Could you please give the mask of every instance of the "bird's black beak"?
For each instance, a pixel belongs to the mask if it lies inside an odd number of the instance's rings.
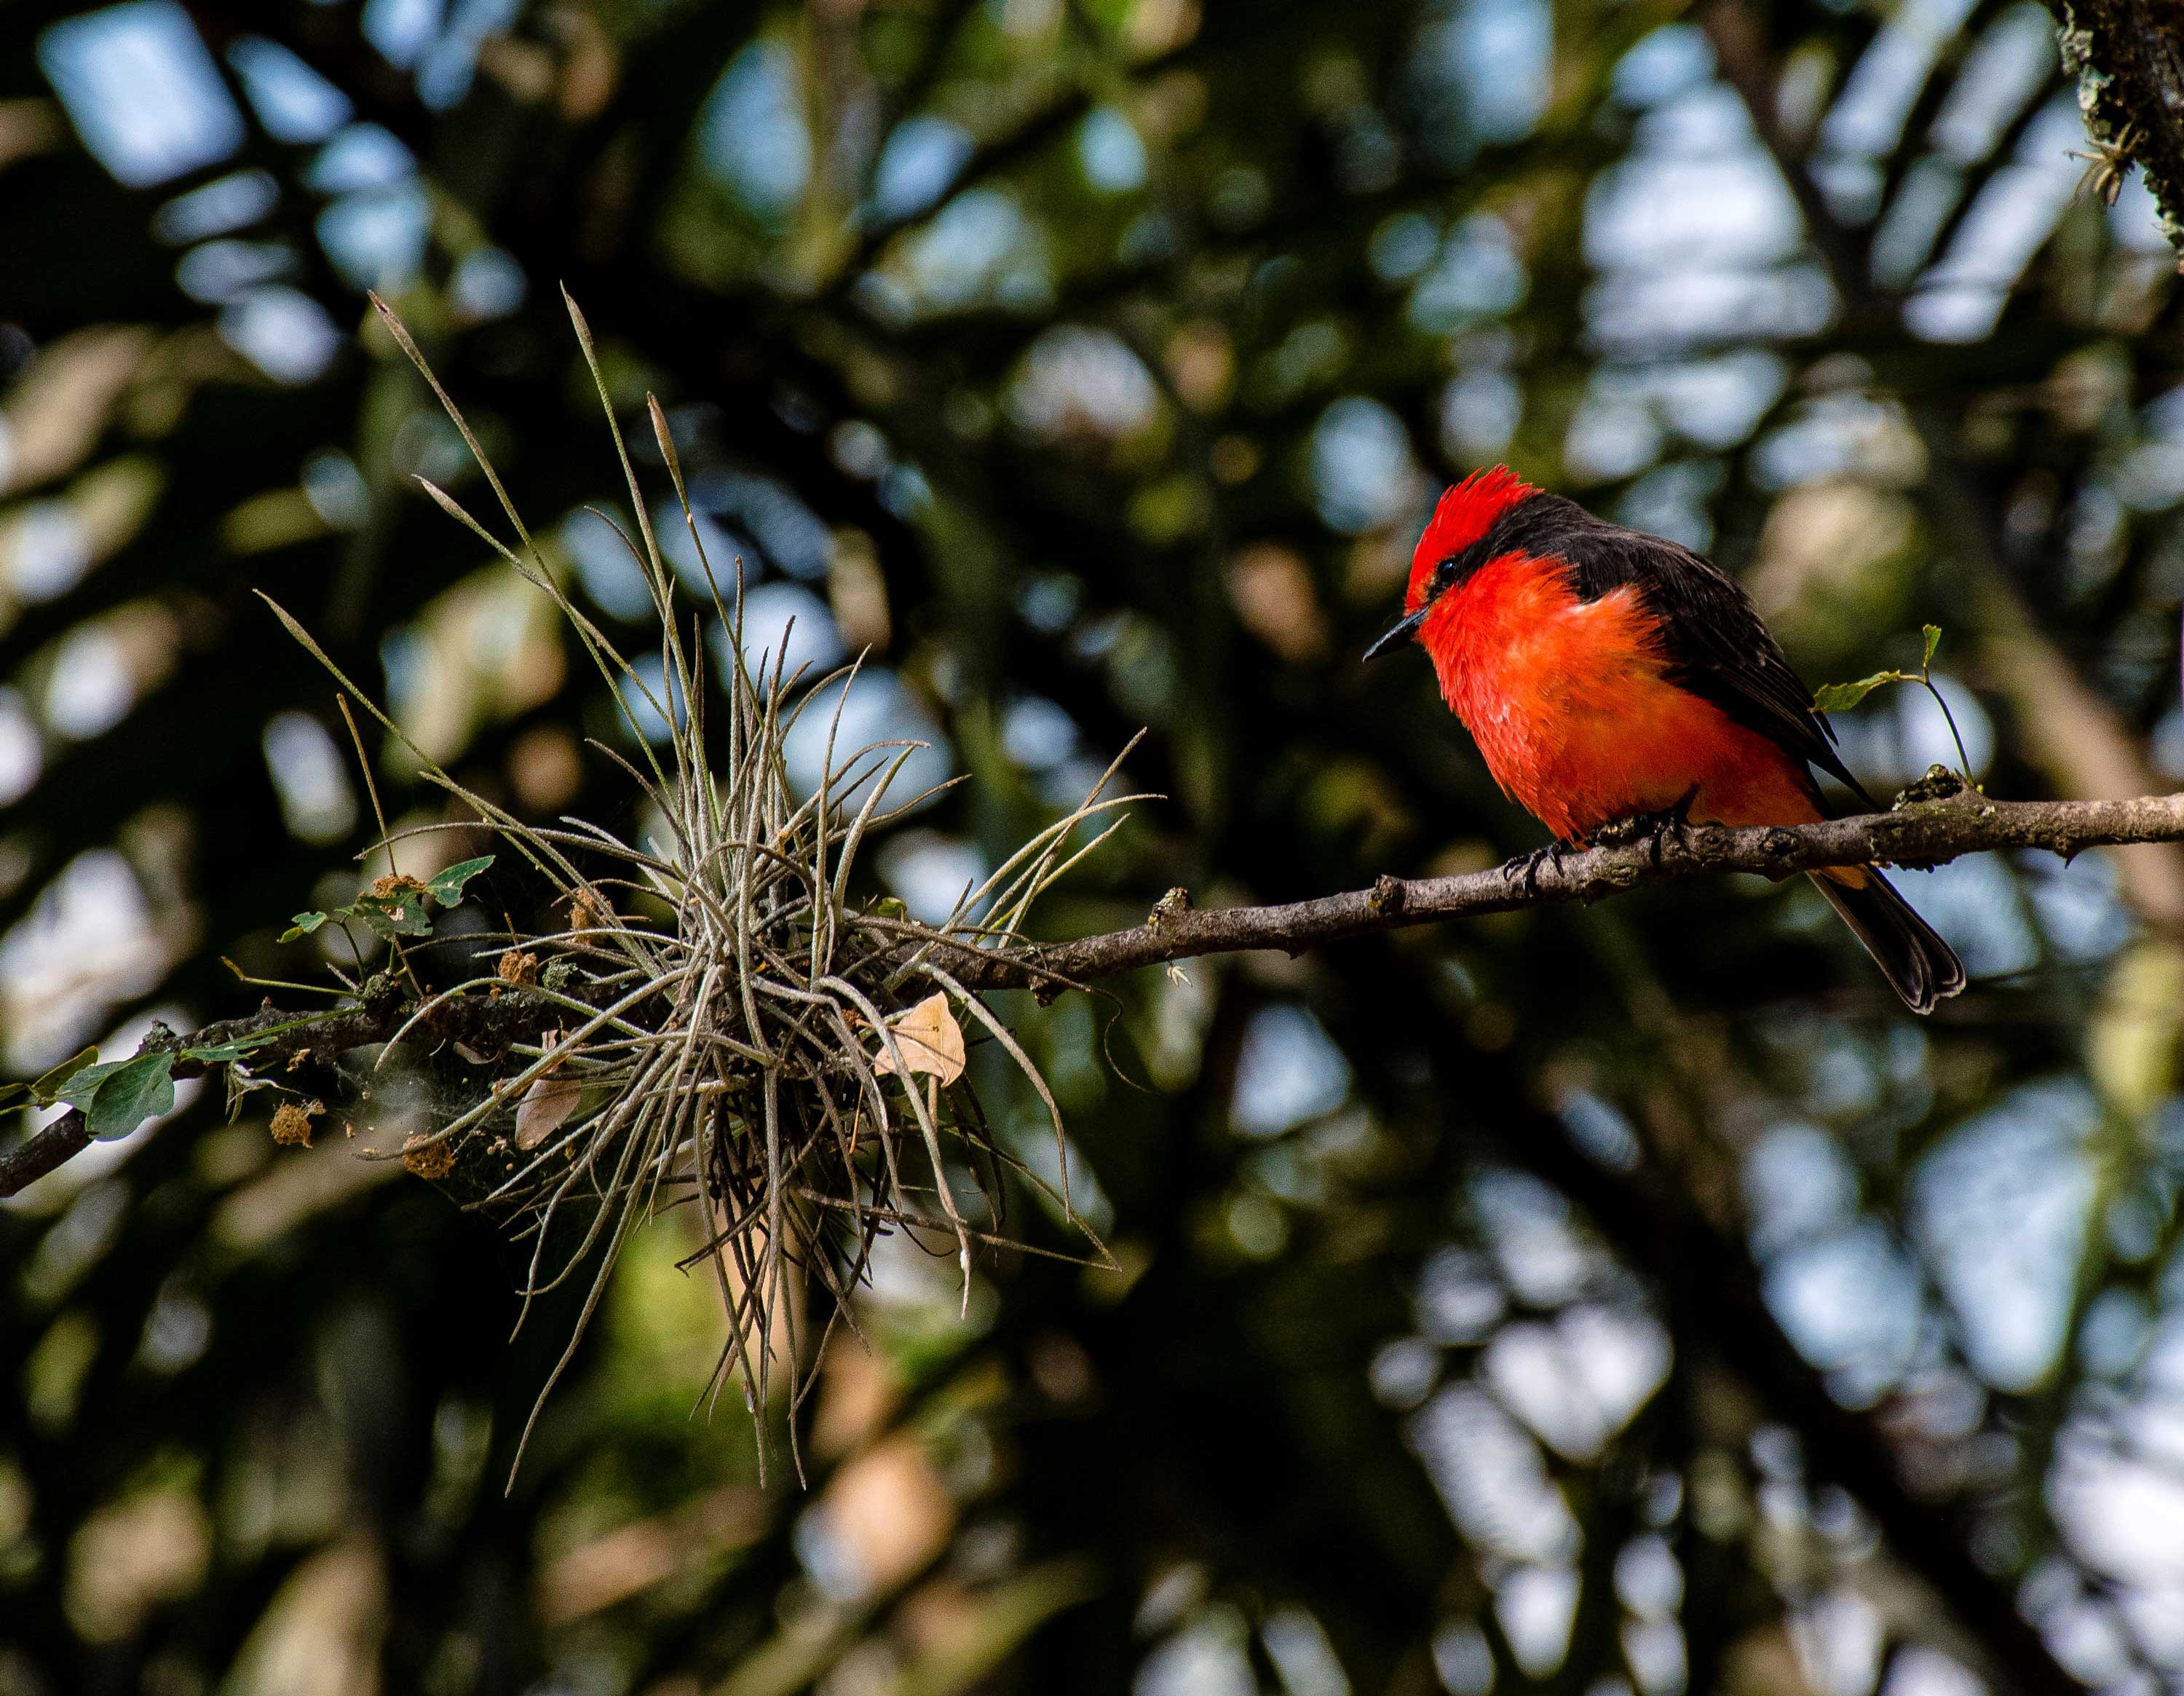
[[[1425,618],[1429,606],[1421,606],[1418,611],[1405,616],[1368,647],[1362,657],[1366,661],[1370,661],[1386,655],[1412,639]]]

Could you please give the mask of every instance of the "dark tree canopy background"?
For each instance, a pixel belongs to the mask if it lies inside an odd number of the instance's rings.
[[[1141,725],[1128,779],[1162,793],[1038,918],[1056,937],[1132,923],[1172,884],[1212,902],[1295,898],[1528,851],[1540,834],[1500,797],[1415,658],[1361,667],[1438,488],[1495,460],[1740,572],[1814,683],[1914,661],[1925,622],[1976,773],[1997,796],[2131,795],[2184,784],[2177,672],[2184,444],[2175,262],[2137,180],[2085,181],[2084,128],[2036,2],[1234,0],[344,0],[14,2],[0,23],[0,1043],[8,1076],[254,1006],[231,974],[314,976],[314,943],[276,941],[292,912],[353,895],[374,827],[327,678],[248,592],[275,594],[463,781],[527,812],[636,823],[627,779],[579,739],[629,739],[545,603],[416,493],[413,472],[487,499],[437,408],[364,304],[376,287],[413,326],[581,600],[613,629],[646,611],[638,578],[584,503],[624,501],[558,293],[582,304],[629,423],[657,390],[718,544],[751,580],[751,642],[821,662],[870,646],[844,735],[927,735],[926,775],[971,777],[881,845],[887,890],[928,912],[1061,810]],[[517,1251],[427,1183],[354,1157],[337,1101],[309,1149],[275,1146],[261,1094],[226,1122],[216,1086],[0,1208],[0,1692],[265,1695],[1248,1691],[2150,1694],[2184,1682],[2184,851],[2157,846],[2059,862],[1986,856],[1905,880],[1971,969],[1964,997],[1914,1022],[1807,889],[1714,879],[1286,957],[1210,961],[1055,1003],[998,998],[1063,1098],[1076,1196],[1125,1269],[991,1259],[961,1321],[949,1256],[897,1241],[808,1409],[811,1487],[768,1471],[735,1398],[694,1418],[720,1325],[679,1213],[643,1233],[507,1496],[513,1443],[571,1315],[514,1322]],[[1953,752],[1930,701],[1897,689],[1845,717],[1849,762],[1883,792]],[[1040,1106],[989,1046],[973,1057],[1001,1135],[1050,1165]],[[449,817],[395,747],[370,749],[397,822]],[[466,912],[532,924],[538,893],[504,862]],[[1057,1248],[1072,1239],[1025,1193],[1014,1226]]]

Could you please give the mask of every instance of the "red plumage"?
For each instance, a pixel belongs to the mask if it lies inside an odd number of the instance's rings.
[[[1741,587],[1707,560],[1677,544],[1610,525],[1496,467],[1471,476],[1444,494],[1415,551],[1401,622],[1372,652],[1412,633],[1429,654],[1445,699],[1471,733],[1497,783],[1563,841],[1580,840],[1610,822],[1680,809],[1694,822],[1738,825],[1803,824],[1825,817],[1814,767],[1836,776],[1870,804],[1833,749],[1833,735]],[[1964,984],[1957,957],[1875,869],[1848,867],[1814,874],[1814,880],[1914,1010],[1925,1012]]]
[[[1406,599],[1407,610],[1415,611],[1419,605],[1435,561],[1459,554],[1481,539],[1507,510],[1540,491],[1518,479],[1505,465],[1476,471],[1444,493],[1416,548]]]

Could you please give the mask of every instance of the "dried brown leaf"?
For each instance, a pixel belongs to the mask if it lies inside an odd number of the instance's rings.
[[[564,1123],[576,1109],[583,1088],[580,1080],[554,1077],[550,1071],[532,1080],[519,1105],[515,1141],[519,1151],[533,1150]],[[559,1032],[549,1033],[543,1046],[550,1052],[557,1042]]]
[[[934,1076],[943,1085],[953,1083],[963,1072],[967,1060],[964,1037],[944,992],[935,992],[894,1021],[891,1028],[904,1064],[911,1074]],[[873,1071],[887,1076],[896,1072],[894,1056],[884,1046],[872,1061]]]
[[[542,1077],[531,1084],[518,1109],[515,1145],[519,1150],[528,1151],[538,1146],[576,1111],[583,1085],[576,1080]]]

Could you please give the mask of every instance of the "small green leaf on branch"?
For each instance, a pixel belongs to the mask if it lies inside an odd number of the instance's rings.
[[[493,866],[494,856],[487,855],[460,862],[446,868],[427,881],[426,886],[434,900],[444,907],[453,907],[463,899],[465,886],[473,878]]]
[[[50,1069],[29,1085],[32,1096],[41,1106],[50,1106],[63,1098],[63,1092],[75,1075],[95,1064],[98,1060],[98,1048],[88,1047]]]
[[[1823,713],[1846,711],[1858,705],[1875,689],[1886,684],[1914,681],[1900,671],[1891,670],[1876,673],[1855,682],[1827,685],[1817,691],[1814,699],[1815,710]]]
[[[74,1073],[58,1098],[84,1113],[92,1138],[104,1141],[125,1136],[146,1119],[173,1111],[176,1095],[171,1076],[174,1054],[160,1049],[125,1060],[87,1066]]]

